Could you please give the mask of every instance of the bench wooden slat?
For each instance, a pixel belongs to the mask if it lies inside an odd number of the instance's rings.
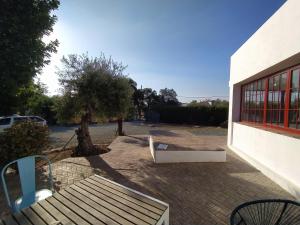
[[[14,219],[12,215],[9,215],[7,216],[2,219],[5,224],[6,225],[18,225],[18,224],[15,219]]]
[[[119,216],[117,215],[116,215],[112,212],[108,211],[107,209],[100,205],[100,207],[97,207],[96,203],[87,201],[84,199],[79,195],[71,194],[65,190],[58,193],[73,203],[79,206],[100,220],[101,220],[102,224],[122,224],[122,222],[127,225],[133,225],[131,224],[125,223],[129,221],[123,221],[121,217],[120,220],[122,221],[118,221],[118,218],[114,218]],[[115,219],[110,219],[113,218]]]
[[[144,202],[139,200],[139,199],[134,198],[131,196],[127,195],[112,188],[102,184],[92,179],[91,179],[87,178],[89,179],[84,180],[99,187],[100,188],[104,189],[112,193],[113,194],[117,195],[122,198],[126,199],[149,210],[158,214],[162,214],[163,212],[163,211],[148,204]]]
[[[60,211],[53,206],[45,200],[42,201],[37,204],[39,205],[46,211],[51,215],[57,220],[61,222],[62,224],[67,225],[76,224],[72,222],[71,221],[68,217],[67,217]]]
[[[138,218],[119,208],[114,206],[107,202],[99,198],[97,199],[94,198],[94,200],[87,196],[90,196],[88,195],[83,195],[84,191],[79,190],[75,192],[75,190],[70,188],[65,191],[75,196],[86,203],[90,205],[101,212],[101,211],[111,218],[112,218],[122,225],[129,224],[133,225],[135,224],[144,225],[148,225],[150,224],[144,221],[140,219],[142,219],[143,218]]]
[[[35,204],[31,206],[31,209],[37,214],[48,224],[54,224],[60,222],[62,222],[57,220],[52,216],[43,208],[38,204]]]
[[[76,224],[89,225],[89,223],[75,213],[69,208],[63,205],[63,204],[53,197],[50,197],[50,198],[46,200],[51,204],[58,210],[61,212]],[[72,209],[75,210],[77,209]]]
[[[113,199],[112,196],[107,196],[88,187],[80,183],[79,183],[75,185],[71,185],[70,188],[74,189],[75,191],[79,192],[84,195],[97,202],[99,198],[100,199],[103,200],[117,207],[122,209],[131,214],[139,218],[142,217],[147,216],[143,219],[145,219],[145,221],[151,224],[156,222],[159,218],[159,215],[153,214],[157,217],[153,219],[146,213],[153,213],[128,201],[127,202],[123,201],[122,203]],[[143,209],[145,210],[140,210]]]
[[[93,194],[93,195],[101,197],[102,199],[106,198],[105,200],[108,199],[111,201],[113,201],[117,204],[125,205],[138,211],[156,220],[160,219],[160,215],[149,210],[123,198],[110,192],[96,186],[88,182],[80,182],[82,183],[77,183],[76,186],[82,189]]]
[[[32,223],[38,225],[36,224],[41,225],[47,225],[34,211],[30,208],[26,208],[21,211],[26,215],[26,216]]]
[[[83,205],[82,203],[78,203],[77,205],[73,203],[73,202],[68,199],[64,197],[60,194],[59,193],[55,193],[53,196],[54,198],[70,209],[71,209],[79,215],[90,223],[94,225],[106,225],[100,220],[99,220],[93,216],[90,212],[88,212],[81,208]],[[113,224],[117,224],[115,223],[110,223]]]
[[[72,225],[78,224],[79,225],[153,225],[160,224],[164,221],[168,224],[168,217],[169,213],[168,204],[155,199],[134,190],[95,175],[56,193],[52,196],[44,200],[34,204],[18,213],[12,214],[0,219],[0,225],[51,225],[55,224]]]
[[[93,175],[95,176],[91,176],[90,178],[99,182],[110,187],[119,191],[130,196],[140,200],[161,210],[164,211],[167,209],[167,206],[164,205],[151,199],[133,192],[127,189],[113,183],[101,178],[102,177],[97,176]]]
[[[15,212],[14,217],[18,223],[18,224],[23,225],[32,225],[32,223],[20,212],[17,213],[16,214]]]

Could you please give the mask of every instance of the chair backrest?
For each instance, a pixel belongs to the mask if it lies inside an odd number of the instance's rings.
[[[4,191],[7,201],[8,205],[12,210],[12,211],[16,211],[14,202],[10,199],[9,194],[7,188],[5,177],[5,174],[8,167],[16,163],[18,168],[21,186],[22,196],[22,201],[20,207],[21,208],[27,207],[35,202],[36,184],[35,177],[35,166],[36,158],[41,158],[47,161],[49,169],[49,186],[52,192],[53,190],[53,183],[52,178],[51,163],[49,159],[45,156],[41,155],[37,155],[35,156],[30,156],[15,160],[11,162],[4,166],[1,172],[1,175],[2,183]]]
[[[277,199],[267,199],[265,200],[258,200],[244,203],[236,208],[232,213],[230,219],[230,224],[233,225],[262,225],[260,224],[267,225],[300,225],[300,203],[291,200]]]

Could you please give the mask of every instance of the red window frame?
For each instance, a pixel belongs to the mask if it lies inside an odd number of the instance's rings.
[[[290,132],[300,134],[300,71],[299,74],[298,86],[295,88],[292,87],[292,73],[298,69],[300,69],[300,64],[253,81],[246,83],[241,86],[241,98],[240,121],[248,123],[262,126]],[[296,99],[292,109],[291,106],[291,93],[296,94],[292,97]],[[295,127],[291,127],[290,124],[289,117],[295,119]],[[264,87],[259,87],[259,82],[264,83]],[[278,84],[278,90],[273,88]],[[274,84],[275,79],[279,82]],[[286,79],[282,78],[286,75]],[[285,84],[281,82],[285,81]]]

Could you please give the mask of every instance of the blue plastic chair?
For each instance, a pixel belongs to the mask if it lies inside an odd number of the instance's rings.
[[[49,159],[45,156],[41,155],[37,155],[35,156],[30,156],[15,160],[9,163],[3,167],[1,174],[2,183],[5,195],[8,205],[13,212],[18,212],[24,208],[28,207],[34,203],[42,200],[53,195],[53,183],[52,176],[51,163]],[[9,196],[5,179],[5,174],[8,167],[16,163],[18,168],[21,186],[22,196],[15,200],[11,200]],[[35,172],[35,158],[41,158],[47,161],[49,169],[49,189],[43,189],[36,191]]]

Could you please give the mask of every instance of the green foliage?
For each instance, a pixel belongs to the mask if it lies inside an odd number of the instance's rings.
[[[106,58],[103,54],[96,58],[90,58],[86,55],[71,55],[67,58],[63,57],[62,61],[64,68],[59,71],[60,82],[64,88],[64,94],[58,105],[58,117],[60,121],[70,119],[75,116],[82,115],[88,111],[99,116],[116,117],[120,116],[125,117],[132,103],[132,88],[130,84],[130,80],[122,74],[126,67],[121,64],[114,61],[110,58]]]
[[[190,124],[206,125],[219,126],[223,122],[227,120],[228,116],[228,107],[211,107],[203,106],[193,107],[189,106],[185,107],[179,106],[156,106],[153,111],[159,114],[159,118],[160,122],[183,124],[181,123]],[[148,116],[151,117],[151,115]]]
[[[107,116],[111,117],[124,118],[126,117],[133,103],[131,98],[133,93],[133,91],[130,85],[129,80],[127,77],[122,76],[118,76],[111,79],[108,83],[108,89],[111,90],[107,93],[108,95],[106,100],[107,104],[108,114]]]
[[[43,150],[47,149],[49,142],[49,132],[47,127],[38,124],[33,122],[27,121],[29,122],[22,122],[15,124],[10,128],[4,130],[4,132],[0,133],[0,153],[1,157],[0,160],[0,165],[3,165],[13,160],[27,156],[32,155],[41,154]]]
[[[79,106],[76,102],[76,98],[71,95],[70,95],[67,93],[65,93],[65,95],[57,97],[54,107],[57,114],[56,115],[57,123],[62,124],[67,124],[69,123],[79,115],[80,110]]]
[[[86,55],[69,55],[68,58],[63,57],[62,62],[64,67],[58,72],[60,78],[60,82],[64,89],[63,97],[59,103],[58,116],[59,120],[73,119],[74,117],[79,116],[80,118],[80,127],[75,131],[77,136],[78,144],[73,155],[85,155],[94,154],[95,150],[96,150],[89,133],[89,124],[92,120],[93,115],[110,118],[117,117],[118,121],[118,133],[123,135],[122,126],[122,121],[127,115],[132,104],[132,83],[123,73],[126,67],[121,64],[114,61],[110,58],[106,58],[102,53],[100,57],[90,58]]]
[[[1,39],[0,46],[0,115],[11,114],[17,112],[18,100],[18,93],[20,88],[27,88],[32,81],[34,76],[41,71],[42,67],[49,62],[49,58],[51,53],[56,51],[58,44],[57,40],[51,41],[47,44],[43,42],[42,38],[49,35],[52,31],[56,18],[51,12],[59,7],[59,0],[2,0],[0,10],[0,35]]]
[[[228,108],[229,106],[229,102],[226,100],[217,99],[215,100],[206,100],[197,102],[196,100],[191,101],[188,105],[188,106],[195,107],[203,106],[210,107],[223,107]]]
[[[18,112],[22,115],[35,115],[40,116],[45,119],[47,120],[48,124],[55,124],[56,122],[56,114],[55,105],[58,98],[57,96],[52,97],[46,96],[47,90],[44,84],[43,84],[38,81],[37,83],[31,82],[29,86],[25,88],[20,88],[17,95],[18,95]]]
[[[177,98],[177,94],[175,90],[174,89],[170,89],[166,88],[165,89],[161,89],[160,92],[161,100],[163,104],[172,105],[178,105],[179,103],[179,102]]]

